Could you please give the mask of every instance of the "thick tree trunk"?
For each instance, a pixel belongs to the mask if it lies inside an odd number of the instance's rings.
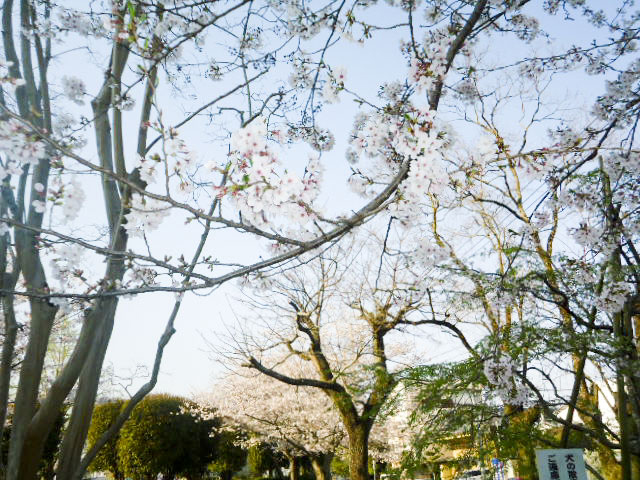
[[[369,480],[368,465],[368,439],[370,430],[366,425],[359,423],[355,427],[347,429],[349,444],[349,464],[350,480]]]
[[[114,319],[117,303],[117,299],[110,299],[105,302],[99,302],[103,309],[102,327],[92,346],[92,351],[81,373],[69,423],[62,443],[60,457],[57,470],[57,478],[64,479],[70,479],[75,472],[80,461],[90,424],[98,387],[102,366],[113,328]]]
[[[36,405],[43,365],[48,345],[49,338],[55,315],[57,309],[48,305],[46,301],[39,299],[31,299],[31,328],[26,352],[21,367],[18,389],[16,395],[15,413],[13,418],[6,473],[7,480],[17,480],[20,465],[24,462],[39,464],[40,458],[30,454],[24,454],[24,450],[28,427],[36,411]]]
[[[89,424],[102,362],[113,327],[113,319],[118,298],[110,297],[100,299],[93,304],[93,309],[89,311],[73,353],[60,374],[54,382],[38,413],[34,415],[31,421],[27,420],[28,428],[21,442],[16,444],[18,450],[15,460],[18,468],[11,469],[13,457],[9,456],[8,480],[35,480],[45,438],[53,425],[57,414],[64,400],[83,371],[90,370],[90,377],[79,388],[75,403],[84,406],[86,414],[74,431],[68,430],[66,436],[77,434],[82,445],[86,437],[86,432]],[[118,257],[111,257],[104,277],[111,281],[122,279],[125,270],[123,259]],[[122,228],[111,246],[116,250],[124,250],[128,237]],[[21,373],[21,387],[24,368],[24,364]],[[77,466],[77,460],[70,468]],[[59,473],[58,478],[66,478]],[[86,410],[86,405],[90,405],[90,409]],[[12,439],[11,447],[15,447]],[[42,365],[39,370],[41,374]]]
[[[331,462],[334,456],[334,453],[325,453],[323,454],[315,455],[311,457],[311,461],[316,480],[331,480]]]
[[[29,424],[35,412],[40,380],[50,334],[57,308],[45,298],[30,297],[31,317],[29,341],[21,368],[11,435],[7,465],[7,480],[16,480],[18,473]],[[46,94],[46,86],[42,84],[42,91],[38,91],[35,82],[33,65],[31,59],[32,47],[27,35],[21,35],[21,59],[17,57],[13,37],[12,19],[13,1],[5,1],[3,5],[3,15],[2,20],[5,55],[14,65],[14,73],[25,80],[25,84],[16,90],[16,97],[21,117],[30,120],[40,127],[50,128],[50,117],[41,107],[42,94]],[[45,293],[49,290],[44,269],[41,263],[38,236],[35,232],[15,229],[15,248],[17,259],[17,270],[21,272],[28,292],[38,294]],[[17,196],[17,209],[14,218],[36,228],[41,228],[44,214],[37,211],[32,204],[26,208],[26,222],[23,218],[27,188],[29,169],[25,167],[21,175]],[[32,188],[37,183],[47,186],[50,167],[49,159],[41,159],[32,171],[31,182]],[[25,0],[20,0],[20,20],[23,32],[30,27],[30,4]],[[39,463],[40,458],[30,458],[31,462]],[[18,69],[22,63],[22,76]]]
[[[7,420],[10,384],[18,330],[18,326],[15,316],[13,295],[6,294],[0,297],[4,327],[4,336],[0,361],[0,428],[4,428]],[[10,240],[7,235],[3,233],[0,237],[0,287],[7,290],[14,289],[19,274],[14,264],[12,272],[8,272],[8,252]],[[11,191],[9,180],[5,179],[0,189],[0,216],[6,217],[10,209],[13,214],[17,209]],[[4,455],[0,455],[0,480],[5,478],[5,460]],[[9,204],[13,202],[13,209]],[[5,100],[0,99],[0,104]]]
[[[109,324],[103,317],[113,311],[115,307],[110,310],[109,305],[116,302],[114,298],[98,302],[98,306],[103,307],[90,312],[85,320],[79,339],[73,352],[59,376],[55,380],[46,398],[42,401],[42,405],[29,424],[24,444],[18,477],[16,478],[23,480],[35,480],[39,461],[33,461],[40,458],[43,451],[45,440],[54,424],[65,399],[75,384],[80,374],[95,353],[97,340],[101,339],[104,328],[110,331],[113,323]],[[90,422],[90,412],[86,421]],[[79,400],[76,395],[76,405]]]

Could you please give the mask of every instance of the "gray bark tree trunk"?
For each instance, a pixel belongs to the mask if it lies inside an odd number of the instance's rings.
[[[12,426],[7,465],[7,480],[14,480],[18,478],[19,470],[21,464],[33,463],[38,464],[40,460],[34,454],[26,452],[31,448],[30,443],[26,443],[28,427],[36,411],[38,391],[50,333],[56,309],[49,306],[41,299],[31,299],[31,328],[27,348],[20,372],[18,389],[16,395],[16,403]]]
[[[112,299],[103,312],[102,324],[99,334],[95,339],[89,356],[80,376],[77,391],[68,426],[62,443],[60,457],[57,469],[57,479],[70,479],[80,462],[84,445],[87,435],[96,398],[99,381],[103,363],[112,331],[117,303],[117,299]]]

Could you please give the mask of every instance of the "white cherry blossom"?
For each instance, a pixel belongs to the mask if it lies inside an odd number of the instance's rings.
[[[84,105],[84,96],[86,92],[86,86],[83,80],[77,77],[67,76],[63,76],[61,80],[64,94],[68,99],[75,103],[79,105]]]

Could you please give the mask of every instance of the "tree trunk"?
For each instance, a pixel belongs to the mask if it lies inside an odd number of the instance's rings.
[[[80,376],[78,386],[70,419],[62,444],[59,462],[57,470],[57,477],[61,479],[70,479],[75,472],[80,460],[90,424],[101,372],[104,359],[113,328],[114,319],[117,303],[117,299],[109,299],[101,320],[103,324],[100,332],[93,342],[92,351],[88,358]],[[98,304],[102,306],[102,302]]]
[[[4,322],[4,332],[5,336],[3,342],[0,366],[0,428],[4,428],[6,422],[8,409],[8,403],[12,365],[18,329],[13,308],[13,296],[6,296],[2,298]],[[4,468],[5,468],[3,455],[0,455],[0,478],[4,478]]]
[[[334,454],[332,453],[326,453],[322,454],[311,456],[311,461],[316,480],[331,480],[331,462],[333,458]]]
[[[116,297],[100,298],[93,305],[93,309],[86,314],[85,322],[73,352],[60,374],[54,382],[38,413],[33,416],[21,442],[16,445],[18,451],[16,460],[18,468],[13,471],[10,456],[8,466],[8,480],[35,480],[38,466],[44,444],[44,440],[55,421],[56,416],[64,400],[80,376],[82,372],[89,371],[84,387],[80,386],[75,401],[75,405],[90,406],[89,410],[84,410],[86,414],[75,430],[68,429],[65,437],[75,434],[79,437],[83,446],[90,420],[102,363],[113,327],[113,319],[118,301]],[[105,277],[110,280],[121,280],[125,270],[122,258],[112,256],[109,260]],[[122,250],[126,245],[127,237],[122,228],[114,241],[113,248]],[[58,478],[72,478],[62,474],[58,471]],[[74,464],[70,464],[71,468],[77,466],[79,459]],[[25,370],[23,365],[20,384],[22,386],[22,375]],[[15,447],[12,438],[11,447]],[[53,321],[54,310],[51,319]],[[32,303],[32,313],[34,308]]]
[[[291,456],[287,456],[287,457],[289,461],[289,479],[292,480],[299,480],[299,476],[300,468],[299,458],[292,455]]]
[[[31,480],[36,478],[38,461],[33,460],[41,458],[46,438],[54,425],[64,401],[76,382],[82,370],[86,368],[86,362],[90,360],[96,349],[96,337],[100,335],[103,328],[109,328],[109,334],[111,327],[103,318],[109,311],[109,302],[116,302],[116,299],[107,299],[105,304],[101,301],[98,306],[104,306],[87,314],[80,336],[72,354],[61,372],[52,385],[47,396],[43,399],[40,407],[33,417],[28,427],[24,442],[18,475],[17,479]],[[90,411],[86,422],[90,421]]]
[[[369,480],[368,465],[368,446],[369,428],[365,425],[359,422],[355,427],[348,429],[349,447],[349,464],[350,480]]]
[[[630,429],[629,407],[624,374],[625,365],[623,363],[624,356],[623,352],[619,352],[616,359],[616,407],[620,433],[620,455],[621,475],[620,480],[632,480],[631,442]],[[624,334],[622,322],[622,313],[614,314],[614,334],[617,339],[624,340]]]
[[[100,314],[100,320],[104,323],[94,339],[92,351],[80,375],[79,385],[68,429],[64,437],[58,469],[58,478],[71,479],[80,463],[82,450],[86,438],[95,401],[101,368],[112,331],[117,302],[117,298],[107,298],[94,303],[93,308]],[[113,46],[112,57],[113,78],[108,78],[103,85],[99,94],[91,103],[95,116],[95,127],[96,143],[101,166],[113,172],[112,134],[108,113],[110,106],[112,80],[118,83],[128,54],[117,45]],[[112,248],[117,251],[125,251],[128,237],[121,223],[121,198],[115,181],[107,176],[103,175],[103,192],[108,220],[111,232]],[[109,259],[109,264],[104,278],[110,282],[122,279],[125,270],[123,258],[114,256]]]
[[[26,455],[24,450],[28,427],[35,413],[40,381],[51,329],[55,315],[57,309],[49,306],[45,301],[35,298],[31,298],[31,328],[26,352],[21,368],[15,406],[8,456],[6,476],[7,480],[17,480],[20,466],[24,462],[39,464],[40,456]]]
[[[13,295],[6,294],[0,297],[4,327],[4,337],[0,362],[0,428],[4,428],[7,418],[11,376],[18,330],[18,326],[15,315]],[[7,235],[3,233],[0,237],[0,287],[7,290],[15,288],[18,274],[14,265],[12,272],[7,272],[8,250],[9,240]],[[6,178],[0,188],[0,197],[4,200],[0,204],[0,216],[6,217],[9,209],[5,197],[9,196],[10,184]],[[0,480],[5,478],[5,460],[4,455],[0,455]]]

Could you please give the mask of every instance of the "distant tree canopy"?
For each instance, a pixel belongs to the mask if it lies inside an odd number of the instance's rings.
[[[287,460],[283,455],[277,452],[267,443],[258,443],[250,447],[248,451],[248,458],[247,460],[250,472],[252,477],[257,478],[264,476],[266,473],[270,477],[272,477],[271,472],[275,472],[277,475],[281,468],[287,466]]]
[[[210,471],[218,473],[222,480],[231,480],[233,473],[242,469],[247,461],[247,450],[238,445],[238,437],[240,434],[236,432],[224,431],[218,434],[217,454],[215,460],[209,467]]]
[[[117,437],[104,447],[91,465],[93,471],[103,470],[108,471],[117,479],[127,477],[138,478],[155,477],[159,474],[169,478],[178,476],[190,478],[197,478],[206,471],[208,465],[216,459],[218,439],[214,434],[218,421],[214,419],[206,419],[201,416],[194,403],[180,397],[161,394],[148,397],[137,405]],[[108,429],[124,404],[121,399],[100,405],[94,413],[89,434],[89,446],[93,445],[104,431]]]
[[[120,412],[125,402],[124,400],[118,399],[99,404],[95,407],[87,439],[90,448],[97,442],[100,437],[113,423]],[[117,451],[117,443],[119,439],[119,434],[108,441],[104,447],[99,452],[92,463],[90,465],[89,470],[93,472],[102,471],[107,471],[111,473],[116,480],[124,479],[124,476],[119,465],[119,461]]]

